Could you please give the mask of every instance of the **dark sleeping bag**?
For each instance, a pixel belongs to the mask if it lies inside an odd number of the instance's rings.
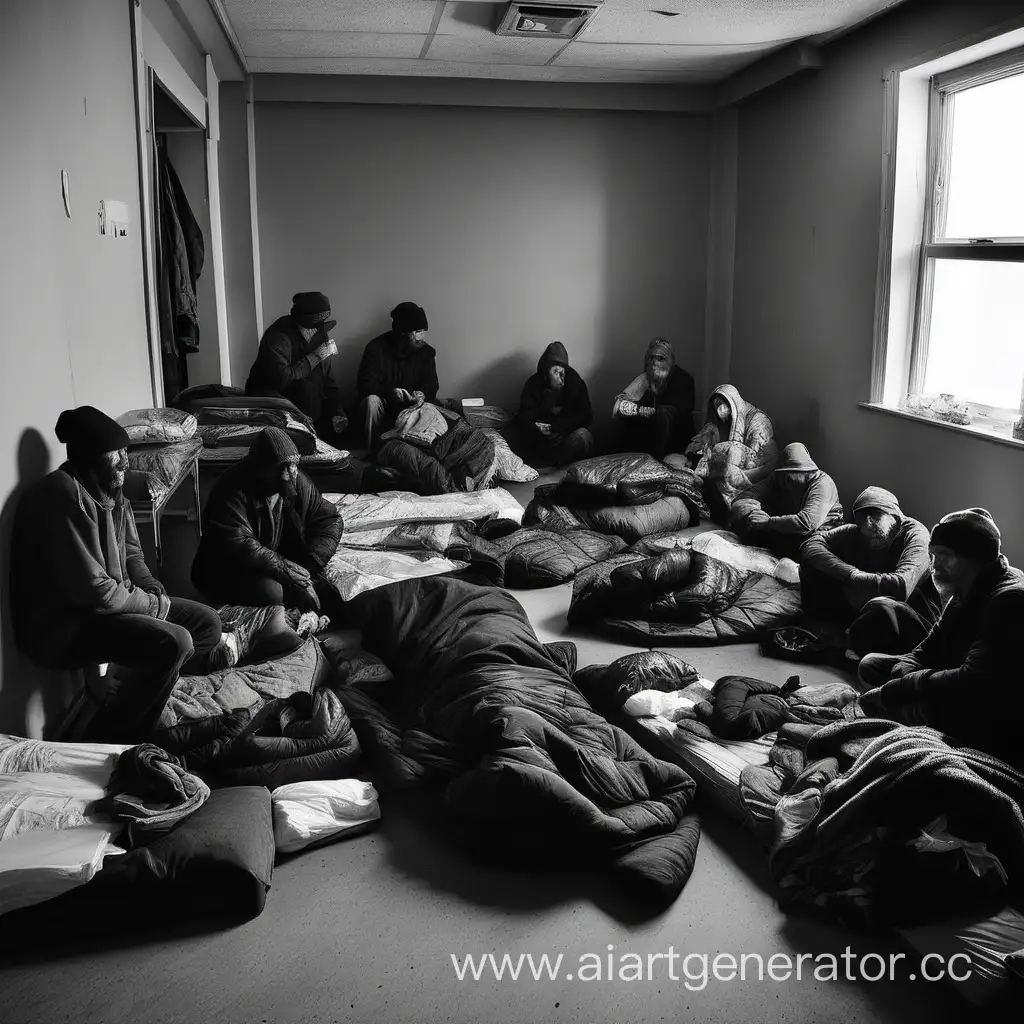
[[[376,460],[379,465],[396,471],[410,488],[422,495],[430,495],[481,490],[489,486],[494,474],[496,455],[494,443],[484,431],[473,427],[461,419],[451,421],[447,432],[429,444],[397,437],[386,440],[377,452]]]
[[[561,584],[570,580],[583,568],[604,560],[624,550],[626,545],[620,538],[583,530],[563,531],[537,527],[523,528],[500,540],[497,545],[505,554],[504,568],[506,585],[513,588],[547,587]]]
[[[507,592],[440,577],[402,581],[361,595],[349,604],[366,648],[388,662],[397,679],[380,685],[350,686],[339,689],[367,756],[386,786],[405,786],[432,781],[445,784],[445,802],[454,821],[464,823],[463,838],[473,835],[478,854],[550,866],[605,865],[637,896],[663,906],[676,897],[692,870],[700,824],[688,812],[696,786],[679,767],[658,760],[596,712],[570,680],[571,661],[540,644],[521,606]]]

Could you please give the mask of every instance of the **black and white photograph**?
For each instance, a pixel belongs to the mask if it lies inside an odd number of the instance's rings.
[[[8,1024],[751,1024],[1012,1022],[1024,998],[1024,0],[0,0],[0,336],[0,1018]]]

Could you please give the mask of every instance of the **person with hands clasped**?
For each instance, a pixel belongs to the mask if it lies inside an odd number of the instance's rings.
[[[212,490],[203,515],[204,534],[192,566],[192,583],[214,603],[254,606],[282,605],[302,611],[319,610],[323,571],[338,547],[344,525],[336,507],[324,499],[311,479],[299,469],[299,454],[288,433],[273,426],[264,429],[243,461],[225,473]]]

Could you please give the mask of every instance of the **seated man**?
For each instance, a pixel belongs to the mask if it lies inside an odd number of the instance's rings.
[[[523,388],[519,412],[504,433],[511,448],[529,464],[544,466],[562,466],[588,457],[593,453],[594,441],[588,428],[592,421],[592,411],[587,386],[578,373],[570,367],[566,349],[562,342],[549,343],[538,363],[537,372],[529,378]]]
[[[1019,631],[1024,620],[1024,573],[1010,566],[1001,552],[1001,534],[987,510],[975,508],[948,514],[932,530],[930,547],[937,586],[950,588],[954,594],[924,641],[907,655],[868,654],[859,664],[860,683],[871,688],[859,701],[867,716],[891,719],[909,725],[925,725],[940,730],[960,742],[1021,763],[1024,758],[1024,665],[1021,660]]]
[[[709,398],[706,422],[685,450],[683,462],[704,480],[704,492],[715,521],[726,522],[732,502],[740,492],[769,476],[779,459],[772,422],[766,414],[743,399],[734,386],[727,384],[717,387]]]
[[[145,564],[131,507],[122,490],[127,468],[128,435],[119,424],[91,405],[61,412],[54,432],[67,447],[68,460],[28,489],[18,508],[12,539],[11,587],[13,622],[17,644],[28,657],[44,667],[70,670],[108,662],[128,670],[127,674],[110,673],[106,695],[92,694],[102,704],[81,738],[92,742],[146,742],[182,669],[189,674],[207,671],[207,657],[221,638],[221,623],[215,611],[199,603],[169,596]]]
[[[337,549],[344,525],[336,508],[324,499],[310,478],[298,468],[299,454],[293,442],[283,430],[270,426],[261,432],[244,460],[226,472],[214,486],[203,514],[203,536],[193,563],[191,577],[196,588],[214,603],[255,606],[284,605],[304,611],[320,609],[320,598],[317,592],[323,570]]]
[[[348,426],[338,385],[332,374],[332,358],[337,352],[336,344],[329,334],[337,322],[331,319],[330,299],[318,291],[294,294],[291,313],[278,319],[266,329],[246,384],[247,394],[281,396],[289,400],[312,420],[318,435],[329,442]]]
[[[631,382],[615,400],[612,412],[618,435],[617,445],[621,451],[647,452],[659,460],[671,452],[682,452],[693,435],[693,413],[695,401],[694,382],[692,376],[676,364],[674,350],[665,339],[656,337],[649,343],[645,357],[645,371]]]
[[[360,415],[365,425],[367,443],[373,448],[381,433],[390,429],[402,408],[435,401],[439,386],[436,371],[436,351],[424,341],[429,324],[424,309],[409,301],[398,304],[391,312],[392,329],[370,341],[366,346],[358,372],[357,385],[360,402]]]
[[[871,652],[906,654],[924,639],[941,611],[942,601],[930,574],[929,535],[926,526],[903,514],[895,495],[881,487],[867,487],[852,505],[855,522],[811,535],[800,548],[800,574],[803,611],[847,627],[847,648],[859,657]]]
[[[817,467],[803,443],[792,443],[785,448],[777,466],[769,477],[739,493],[732,506],[729,525],[746,543],[767,548],[779,557],[794,558],[803,542],[817,531],[841,524],[843,515],[837,487],[832,478]]]

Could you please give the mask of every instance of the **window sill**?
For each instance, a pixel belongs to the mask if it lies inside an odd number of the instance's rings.
[[[983,440],[1015,448],[1019,450],[1024,449],[1024,442],[990,428],[976,425],[964,425],[949,423],[912,412],[879,403],[860,402],[859,407],[866,409],[964,434],[970,435]]]

